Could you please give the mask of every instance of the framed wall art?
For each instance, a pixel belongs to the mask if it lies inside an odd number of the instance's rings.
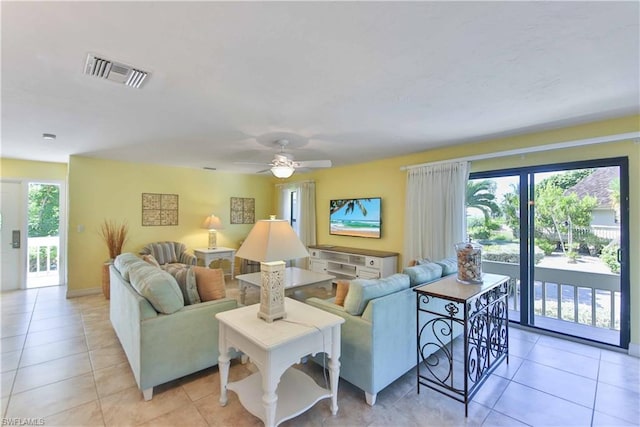
[[[176,194],[142,193],[142,226],[174,226],[178,225],[179,196]]]
[[[231,218],[230,223],[233,224],[251,224],[255,223],[255,199],[251,198],[231,197],[231,201],[230,204],[231,208],[230,217]]]

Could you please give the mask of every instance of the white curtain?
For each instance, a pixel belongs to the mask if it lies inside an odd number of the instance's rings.
[[[455,255],[454,244],[466,240],[466,206],[465,201],[466,189],[469,173],[469,162],[453,162],[413,168],[408,171],[405,216],[404,258],[405,264],[414,259],[426,258],[437,260]]]
[[[291,192],[296,192],[296,204],[294,208],[293,217],[297,220],[293,226],[301,241],[305,246],[316,245],[316,200],[315,182],[311,181],[304,181],[304,182],[285,184],[277,184],[276,187],[278,191],[278,217],[291,220]],[[294,260],[289,264],[301,268],[308,269],[309,258],[301,258],[303,259]]]

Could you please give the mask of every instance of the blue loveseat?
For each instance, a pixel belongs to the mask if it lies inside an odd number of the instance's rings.
[[[129,253],[125,253],[116,258],[114,265],[110,265],[110,320],[124,350],[138,386],[146,400],[152,399],[154,387],[217,364],[219,355],[218,342],[218,321],[215,317],[216,313],[238,308],[238,302],[232,298],[223,298],[184,306],[184,298],[179,287],[171,275]]]
[[[343,306],[335,305],[335,298],[324,300],[316,298],[307,299],[306,303],[342,317],[346,320],[341,329],[341,340],[340,377],[364,391],[366,400],[369,405],[374,405],[378,393],[416,365],[417,357],[417,348],[416,295],[411,288],[438,280],[445,275],[457,273],[457,265],[454,257],[437,262],[430,262],[406,268],[400,273],[384,278],[369,280],[357,279],[350,282],[348,292]],[[316,356],[313,360],[322,364],[322,357]],[[463,331],[457,329],[451,338],[454,338]],[[421,323],[427,319],[421,319]]]

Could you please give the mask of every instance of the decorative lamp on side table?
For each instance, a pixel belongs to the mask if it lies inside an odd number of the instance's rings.
[[[206,217],[201,227],[209,230],[208,249],[216,249],[217,245],[217,234],[216,230],[223,229],[222,223],[219,217],[218,217],[213,214],[209,215],[211,216]]]
[[[273,216],[268,220],[258,220],[238,251],[237,256],[245,259],[261,262],[261,276],[260,308],[257,315],[269,323],[286,317],[284,304],[285,292],[285,260],[301,258],[310,256],[308,252],[294,231],[286,220],[278,220]]]

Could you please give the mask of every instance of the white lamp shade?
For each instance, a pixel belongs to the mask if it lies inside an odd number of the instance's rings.
[[[222,224],[222,223],[219,217],[218,217],[213,214],[209,215],[211,216],[206,217],[206,218],[202,224],[201,228],[212,230],[217,229],[217,230],[222,229],[223,229]]]
[[[292,228],[287,220],[282,220],[273,219],[269,220],[258,220],[237,252],[236,256],[253,261],[266,262],[278,261],[296,259],[310,256],[308,252]]]
[[[288,178],[293,175],[293,174],[295,170],[293,167],[285,165],[278,165],[274,166],[270,169],[273,175],[277,177],[278,178]]]

